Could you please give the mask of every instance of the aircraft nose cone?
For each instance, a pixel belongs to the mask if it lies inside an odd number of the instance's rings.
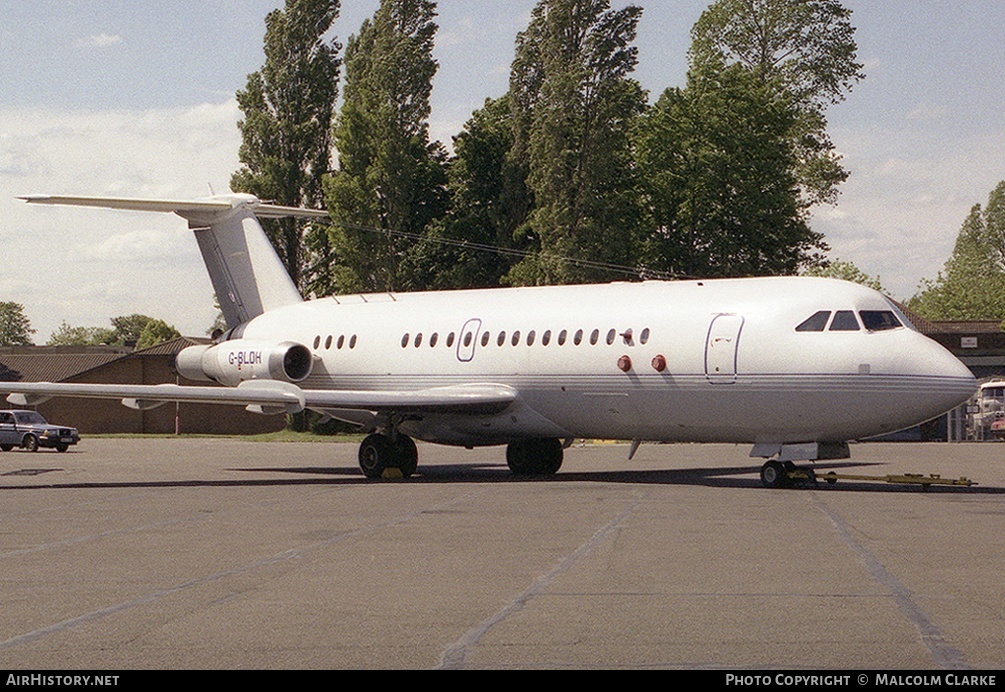
[[[916,352],[916,362],[921,373],[929,382],[926,398],[930,401],[936,415],[952,409],[964,403],[976,392],[978,385],[976,379],[969,369],[949,351],[936,342],[926,337],[918,335],[922,341],[918,345]]]

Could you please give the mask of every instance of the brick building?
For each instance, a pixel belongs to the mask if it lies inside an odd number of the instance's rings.
[[[0,347],[0,381],[137,384],[192,383],[179,379],[173,367],[175,355],[184,348],[209,341],[183,337],[146,349],[134,351],[126,347],[102,346],[78,347]],[[248,412],[238,406],[183,403],[171,403],[146,411],[138,411],[124,407],[119,400],[66,398],[55,398],[34,407],[49,421],[78,428],[82,435],[112,433],[254,434],[277,431],[285,427],[285,416],[264,416]],[[11,407],[5,402],[0,402],[1,407]]]

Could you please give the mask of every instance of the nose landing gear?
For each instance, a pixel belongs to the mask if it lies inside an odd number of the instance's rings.
[[[777,488],[786,487],[793,484],[789,476],[789,471],[795,470],[795,466],[790,462],[782,462],[775,460],[769,460],[761,467],[760,474],[760,478],[763,485],[770,488]]]

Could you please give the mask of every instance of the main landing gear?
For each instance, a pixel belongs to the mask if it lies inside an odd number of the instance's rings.
[[[538,476],[553,475],[558,471],[562,464],[564,455],[562,443],[559,439],[529,439],[510,443],[507,448],[507,463],[512,472],[516,475]]]
[[[360,445],[358,454],[360,467],[367,479],[394,478],[408,478],[416,472],[418,463],[418,452],[414,441],[406,435],[399,433],[392,434],[374,433],[365,438]],[[507,463],[513,474],[523,476],[542,476],[555,474],[561,467],[564,454],[562,441],[555,439],[529,439],[510,443],[507,448]]]
[[[375,432],[364,439],[359,448],[359,464],[365,476],[369,479],[377,479],[385,477],[395,477],[408,478],[416,471],[418,463],[418,453],[414,441],[409,437],[400,433],[391,436]]]

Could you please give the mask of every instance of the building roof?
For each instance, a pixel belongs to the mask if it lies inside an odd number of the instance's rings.
[[[931,322],[934,327],[935,332],[940,333],[965,334],[971,335],[984,334],[997,334],[1002,332],[1002,320],[940,320]]]
[[[120,346],[29,346],[0,348],[0,381],[45,382],[62,382],[121,359],[133,357],[159,357],[172,356],[188,346],[209,343],[207,339],[181,337],[138,351]]]
[[[129,350],[123,347],[94,346],[80,347],[5,347],[0,350],[0,381],[40,381],[59,382],[78,374],[107,364],[128,355]]]

